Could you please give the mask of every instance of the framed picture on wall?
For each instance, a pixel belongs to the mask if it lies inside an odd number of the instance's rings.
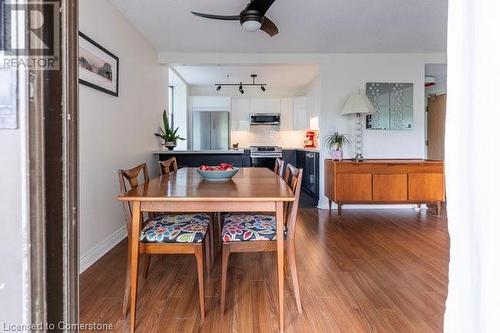
[[[79,68],[79,83],[118,97],[119,67],[119,58],[84,34],[79,31],[79,54],[78,58]]]
[[[368,82],[366,85],[366,94],[375,109],[375,113],[367,116],[366,128],[374,130],[413,130],[413,83],[395,83],[373,82]]]

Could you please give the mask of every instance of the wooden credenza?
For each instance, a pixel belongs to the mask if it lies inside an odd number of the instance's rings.
[[[438,216],[441,210],[441,205],[445,200],[444,165],[442,161],[393,159],[377,160],[366,160],[358,162],[348,160],[338,161],[327,159],[325,163],[325,194],[329,199],[329,209],[334,201],[338,207],[338,213],[341,214],[342,204],[435,204]]]

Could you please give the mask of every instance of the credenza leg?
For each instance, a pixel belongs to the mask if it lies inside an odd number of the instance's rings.
[[[436,207],[436,214],[437,216],[441,216],[441,212],[442,204],[441,202],[437,202]]]
[[[337,203],[337,211],[339,216],[341,215],[342,211],[342,205],[339,201],[339,203]]]
[[[329,201],[329,211],[331,211],[332,206],[332,202],[330,199]]]

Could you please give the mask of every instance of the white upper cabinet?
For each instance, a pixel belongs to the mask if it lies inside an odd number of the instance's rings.
[[[191,96],[191,103],[193,111],[230,111],[231,107],[231,98],[224,96]]]
[[[278,98],[257,98],[255,99],[251,99],[250,102],[250,112],[253,113],[280,113],[281,105],[281,100]]]
[[[233,98],[231,102],[231,129],[233,130],[240,131],[249,130],[250,126],[250,99],[246,98]]]
[[[304,96],[299,96],[301,97],[297,97],[293,98],[293,126],[295,130],[307,130],[309,127],[307,114],[306,101],[306,97]]]
[[[280,130],[294,130],[294,119],[293,98],[281,98],[281,103]]]

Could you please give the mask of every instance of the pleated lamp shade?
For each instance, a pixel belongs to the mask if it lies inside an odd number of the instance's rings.
[[[344,106],[342,111],[342,115],[355,114],[365,114],[374,113],[375,110],[372,104],[366,95],[360,93],[359,89],[358,91],[350,96]]]

